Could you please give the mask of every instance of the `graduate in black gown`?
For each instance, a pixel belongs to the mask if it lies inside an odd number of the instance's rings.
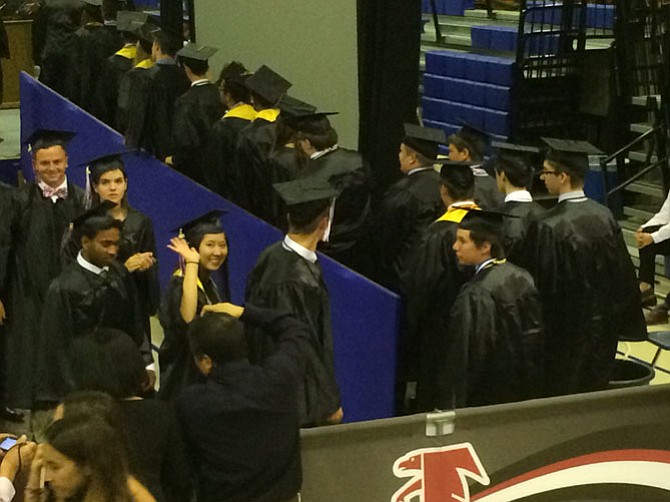
[[[577,141],[546,139],[551,148],[547,154],[541,177],[550,193],[559,196],[558,205],[547,212],[546,216],[531,225],[527,235],[528,249],[533,251],[529,260],[529,267],[541,295],[547,335],[546,351],[549,392],[556,395],[603,389],[610,379],[618,340],[645,340],[647,335],[642,312],[640,295],[633,265],[620,228],[609,209],[585,196],[583,186],[589,163],[587,154],[598,154],[599,150],[585,142]]]
[[[253,121],[239,132],[235,153],[235,160],[233,174],[230,179],[232,201],[266,221],[271,221],[272,209],[271,199],[272,187],[267,165],[267,159],[274,142],[274,126],[280,111],[276,105],[292,84],[267,66],[262,66],[251,76],[246,79],[245,83],[251,93],[252,102],[257,114]]]
[[[370,269],[368,243],[365,239],[371,207],[371,179],[368,166],[359,152],[339,147],[337,131],[331,126],[328,116],[336,113],[317,112],[311,115],[299,117],[296,121],[295,127],[297,131],[296,147],[299,157],[305,160],[305,165],[300,168],[300,177],[318,176],[327,180],[337,188],[340,193],[335,204],[330,237],[327,242],[319,243],[319,250],[343,264],[362,273],[366,273]]]
[[[403,269],[407,255],[421,231],[438,218],[445,208],[440,195],[440,176],[434,168],[440,145],[446,143],[446,136],[442,130],[421,127],[413,124],[405,124],[405,137],[401,143],[398,156],[402,178],[391,186],[384,195],[372,221],[372,233],[376,245],[374,254],[377,267],[376,278],[380,284],[397,292],[400,288],[400,274]]]
[[[475,275],[461,290],[451,310],[450,330],[443,367],[443,375],[438,379],[445,393],[441,397],[441,409],[491,405],[541,397],[544,391],[544,335],[539,294],[529,273],[505,260],[501,241],[502,225],[502,214],[471,210],[460,222],[454,247],[459,264],[475,267]]]
[[[498,189],[494,178],[484,167],[484,157],[489,138],[485,132],[467,123],[462,122],[462,127],[448,138],[449,148],[449,161],[472,162],[471,167],[475,176],[475,202],[484,209],[491,209],[501,206],[504,198]]]
[[[213,124],[222,116],[224,109],[217,88],[206,76],[209,69],[208,60],[218,49],[192,44],[188,44],[177,52],[177,62],[183,69],[191,84],[190,89],[176,99],[173,119],[171,153],[165,161],[169,164],[198,183],[205,184],[204,176],[206,157],[206,142]]]
[[[538,148],[494,142],[493,146],[498,148],[498,154],[494,161],[494,169],[499,190],[505,194],[505,201],[498,211],[517,217],[504,219],[503,232],[503,244],[507,260],[517,265],[525,268],[525,237],[531,223],[543,217],[545,213],[544,207],[534,201],[529,191],[534,178],[534,171],[531,158],[540,153]]]
[[[438,377],[444,362],[441,356],[445,352],[444,348],[449,339],[449,317],[451,308],[462,286],[470,275],[469,270],[459,265],[453,250],[458,225],[468,211],[479,209],[474,200],[474,177],[468,164],[445,161],[440,173],[440,194],[446,211],[426,228],[412,247],[401,275],[402,289],[407,305],[406,315],[407,321],[406,329],[401,336],[398,367],[399,397],[402,410],[407,413],[426,412],[440,407]]]
[[[40,130],[34,132],[28,140],[31,150],[36,180],[26,184],[12,192],[8,210],[0,216],[10,242],[4,242],[2,256],[4,263],[0,268],[6,272],[0,288],[7,296],[4,366],[6,374],[5,388],[8,403],[21,408],[31,408],[36,364],[40,317],[49,284],[61,271],[61,246],[70,222],[84,211],[84,192],[67,179],[66,172],[68,159],[65,145],[74,134],[61,131],[50,131]]]
[[[313,177],[274,185],[288,207],[289,230],[283,241],[273,244],[262,253],[247,280],[246,302],[257,306],[289,311],[302,321],[309,325],[313,333],[312,350],[305,354],[304,378],[299,393],[299,410],[302,427],[341,422],[343,415],[334,369],[333,336],[328,292],[316,252],[317,243],[325,237],[329,228],[330,212],[337,191],[326,180]],[[249,358],[252,363],[259,363],[275,350],[270,337],[248,326],[247,337],[249,344]]]
[[[175,57],[177,52],[182,46],[180,38],[162,30],[153,34],[152,59],[155,63],[142,78],[130,91],[130,99],[127,111],[128,115],[128,122],[125,134],[127,146],[132,149],[144,148],[160,160],[164,160],[171,152],[172,126],[174,122],[174,108],[177,98],[189,89],[190,83],[182,68],[176,64]]]
[[[75,377],[72,366],[72,346],[79,337],[95,336],[96,328],[114,328],[127,334],[135,343],[141,351],[147,371],[153,371],[153,361],[150,342],[143,325],[142,313],[133,282],[127,270],[117,259],[123,223],[108,213],[115,204],[107,200],[73,220],[73,234],[81,241],[81,249],[75,261],[66,267],[49,287],[42,310],[37,363],[37,371],[39,378],[35,383],[35,402],[38,407],[48,403],[56,403],[75,388]]]
[[[79,93],[75,101],[80,107],[89,112],[93,113],[98,85],[103,75],[106,61],[111,56],[123,46],[123,39],[115,26],[105,25],[101,8],[101,0],[85,0],[81,18],[81,26],[76,33],[79,45],[78,64],[80,74]],[[106,10],[110,10],[109,5]]]
[[[198,381],[200,374],[192,358],[187,336],[188,326],[201,313],[204,306],[228,301],[230,297],[228,286],[226,259],[228,255],[228,242],[219,220],[223,212],[215,209],[183,225],[183,236],[173,238],[168,246],[180,256],[181,266],[174,272],[164,296],[159,313],[159,319],[164,331],[164,339],[159,351],[160,385],[158,396],[163,400],[172,401],[176,398],[183,388]],[[222,282],[217,286],[212,276],[222,270]]]
[[[206,160],[203,167],[205,184],[209,189],[230,200],[235,199],[231,187],[240,183],[230,181],[236,175],[234,167],[236,146],[240,131],[256,118],[256,112],[251,104],[251,97],[249,89],[245,86],[245,80],[251,75],[241,63],[233,61],[224,66],[221,75],[219,86],[223,103],[227,111],[223,116],[213,124],[207,140],[206,153]]]

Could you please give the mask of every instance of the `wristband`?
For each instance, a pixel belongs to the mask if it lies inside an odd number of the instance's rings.
[[[186,264],[199,264],[199,262],[197,261],[186,261]]]

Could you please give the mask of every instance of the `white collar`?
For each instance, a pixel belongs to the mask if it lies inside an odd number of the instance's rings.
[[[475,177],[487,177],[488,175],[487,171],[482,167],[484,163],[479,163],[481,164],[474,164],[470,166],[471,169]]]
[[[471,205],[470,206],[475,204],[474,200],[468,200],[464,201],[460,201],[452,203],[448,208],[448,209],[452,208],[456,208],[467,205]]]
[[[489,264],[495,261],[494,257],[489,259],[481,263],[476,267],[475,271],[475,275],[481,271],[483,269]]]
[[[574,191],[568,192],[560,195],[558,199],[559,203],[566,200],[584,199],[586,196],[583,190],[576,190]]]
[[[101,275],[103,272],[107,272],[109,269],[109,267],[105,267],[101,268],[91,263],[84,258],[81,251],[77,254],[77,263],[83,268],[97,275]]]
[[[62,190],[66,190],[68,185],[67,180],[67,176],[66,176],[61,184],[57,187],[55,187],[54,191]],[[41,180],[38,181],[38,186],[43,193],[45,189],[50,188],[50,186],[45,183]],[[55,195],[51,197],[51,198],[54,203],[58,200],[58,196]]]
[[[315,252],[308,249],[293,240],[287,235],[286,235],[282,244],[285,249],[295,252],[303,258],[312,263],[316,263],[317,259],[317,255]]]
[[[206,78],[202,79],[196,80],[191,83],[191,87],[193,87],[203,85],[210,83],[209,79]]]
[[[533,200],[532,195],[526,190],[518,190],[507,194],[505,198],[505,202],[512,202],[510,201],[519,202],[532,202]]]
[[[418,172],[429,170],[435,168],[429,167],[421,167],[413,169],[406,173],[406,176],[410,176]]]
[[[337,144],[325,149],[324,150],[313,153],[310,157],[311,161],[319,158],[329,153],[338,149],[338,145]]]

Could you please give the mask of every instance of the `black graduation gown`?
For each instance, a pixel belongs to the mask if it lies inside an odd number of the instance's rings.
[[[255,112],[251,105],[245,104],[228,111],[222,118],[212,125],[207,142],[207,159],[204,166],[204,173],[205,184],[209,189],[230,200],[234,201],[235,196],[232,187],[239,186],[241,182],[233,179],[237,173],[235,169],[235,152],[240,131],[246,127],[255,116]]]
[[[187,337],[188,325],[182,318],[179,310],[182,296],[183,277],[180,271],[171,278],[159,310],[159,320],[164,331],[164,339],[159,351],[160,383],[158,398],[168,401],[174,401],[182,389],[201,380],[201,374],[194,363]],[[215,284],[211,279],[204,285],[199,281],[197,297],[197,316],[205,305],[228,301],[227,294],[220,294]]]
[[[480,166],[472,166],[473,173],[475,177],[475,187],[474,198],[476,203],[483,209],[493,209],[503,204],[505,196],[498,188],[495,178],[490,175]]]
[[[529,273],[510,263],[495,265],[491,264],[473,277],[461,290],[451,310],[450,330],[443,367],[443,376],[440,380],[445,392],[440,397],[442,408],[491,405],[540,397],[543,391],[544,373],[544,335],[539,294]]]
[[[189,89],[190,83],[183,70],[175,64],[162,64],[158,61],[153,67],[147,70],[138,81],[139,85],[134,85],[131,91],[131,97],[128,110],[128,125],[126,131],[126,144],[130,149],[144,148],[160,160],[164,160],[171,153],[172,127],[174,120],[174,108],[177,98]]]
[[[301,426],[320,425],[340,407],[339,389],[335,378],[334,367],[333,341],[328,293],[319,263],[312,263],[285,247],[281,242],[272,245],[263,252],[248,278],[246,292],[246,302],[256,306],[288,311],[310,326],[314,336],[312,350],[305,353],[305,369],[304,378],[298,396]],[[257,364],[274,351],[272,339],[251,326],[245,327],[250,350],[250,361]]]
[[[97,87],[93,99],[93,113],[96,117],[104,122],[111,127],[116,127],[116,115],[119,91],[123,77],[127,73],[133,68],[133,58],[129,56],[135,51],[126,51],[124,48],[111,56],[106,60],[102,70],[102,74],[97,83]]]
[[[268,157],[268,167],[272,184],[291,181],[297,178],[301,170],[296,157],[296,151],[294,147],[284,146],[273,150]],[[288,224],[285,203],[274,189],[271,194],[273,207],[272,212],[272,219],[271,223],[284,232],[288,231]]]
[[[234,174],[231,178],[232,190],[232,201],[265,221],[270,221],[272,216],[271,195],[272,191],[271,180],[268,170],[267,160],[274,141],[274,122],[277,117],[272,114],[273,110],[263,110],[257,118],[239,132],[235,155]]]
[[[174,119],[172,130],[172,154],[174,168],[198,182],[204,185],[206,142],[212,126],[224,114],[224,108],[217,87],[209,81],[192,87],[177,99],[175,104]]]
[[[107,26],[96,23],[92,23],[80,28],[76,33],[79,38],[78,42],[80,47],[78,64],[80,75],[79,95],[76,100],[77,104],[86,111],[93,113],[96,94],[103,75],[107,59],[120,49],[123,45],[123,41],[118,31]],[[105,85],[111,85],[111,82],[104,82]]]
[[[441,395],[438,377],[444,362],[443,356],[446,352],[445,345],[449,339],[449,321],[451,308],[462,286],[472,275],[470,268],[460,267],[452,247],[455,241],[458,224],[466,212],[458,209],[452,209],[425,229],[409,254],[401,275],[402,291],[406,299],[407,317],[406,332],[402,334],[400,339],[398,381],[402,383],[409,382],[416,382],[416,400],[410,412],[427,412],[439,408],[443,403],[437,398]]]
[[[502,212],[519,218],[505,218],[503,226],[503,245],[505,250],[505,254],[508,261],[526,269],[526,261],[525,238],[531,223],[542,218],[545,214],[546,210],[536,202],[507,201],[498,209]]]
[[[364,240],[366,227],[369,221],[371,203],[370,176],[368,167],[358,152],[342,148],[338,148],[308,162],[305,168],[299,173],[300,178],[315,175],[328,180],[341,191],[336,201],[329,242],[319,243],[319,250],[343,264],[355,270],[362,272],[367,271],[369,251],[366,247],[368,243]]]
[[[6,306],[7,313],[5,343],[6,397],[9,404],[27,409],[32,403],[33,387],[37,362],[37,351],[41,313],[49,284],[61,272],[61,247],[65,233],[71,221],[84,211],[84,191],[69,182],[68,186],[68,197],[55,203],[43,197],[40,189],[35,183],[29,183],[12,192],[10,210],[2,213],[0,218],[10,237],[10,242],[5,244],[3,257],[6,274],[0,289],[6,293],[8,299]]]
[[[618,339],[646,340],[646,328],[643,317],[640,296],[634,269],[619,226],[607,208],[585,197],[561,202],[547,213],[546,217],[531,224],[526,238],[529,252],[528,270],[533,274],[542,299],[544,319],[547,333],[546,358],[549,393],[557,395],[603,389],[610,380]]]
[[[374,217],[371,234],[376,244],[375,249],[376,278],[380,284],[395,291],[400,289],[399,279],[407,255],[421,232],[439,217],[444,210],[444,205],[440,195],[440,176],[434,169],[429,168],[403,177],[387,190]]]
[[[85,269],[75,261],[67,266],[49,288],[42,311],[38,352],[38,376],[35,398],[39,402],[57,402],[69,392],[75,389],[76,377],[72,366],[76,351],[76,339],[91,335],[96,328],[113,328],[125,332],[134,340],[141,352],[147,365],[153,362],[149,340],[144,331],[139,303],[132,281],[124,266],[114,262],[105,275],[99,275]]]
[[[116,130],[125,135],[127,145],[135,144],[139,144],[139,139],[144,127],[146,117],[144,113],[137,113],[131,114],[130,110],[146,110],[148,96],[149,74],[149,68],[142,67],[141,63],[128,71],[121,79],[119,87],[116,106],[115,125]]]

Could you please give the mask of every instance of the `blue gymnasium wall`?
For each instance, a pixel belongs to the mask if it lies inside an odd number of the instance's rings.
[[[399,297],[322,255],[321,261],[331,298],[337,378],[341,388],[345,419],[349,422],[389,417],[393,415],[396,348],[399,308]],[[165,247],[174,234],[172,230],[184,222],[215,207],[228,210],[222,221],[230,243],[228,263],[233,301],[242,302],[246,278],[263,249],[282,237],[279,231],[144,153],[128,153],[125,158],[129,181],[129,200],[132,206],[151,217],[154,223],[158,249],[158,262],[162,285],[166,284],[177,262],[175,254]],[[85,161],[102,155],[124,151],[123,139],[119,134],[23,72],[21,78],[21,135],[23,139],[38,128],[69,130],[78,133],[69,146],[69,163],[68,176],[78,184],[84,186]],[[22,153],[22,164],[26,178],[33,179],[30,158],[24,146]]]

